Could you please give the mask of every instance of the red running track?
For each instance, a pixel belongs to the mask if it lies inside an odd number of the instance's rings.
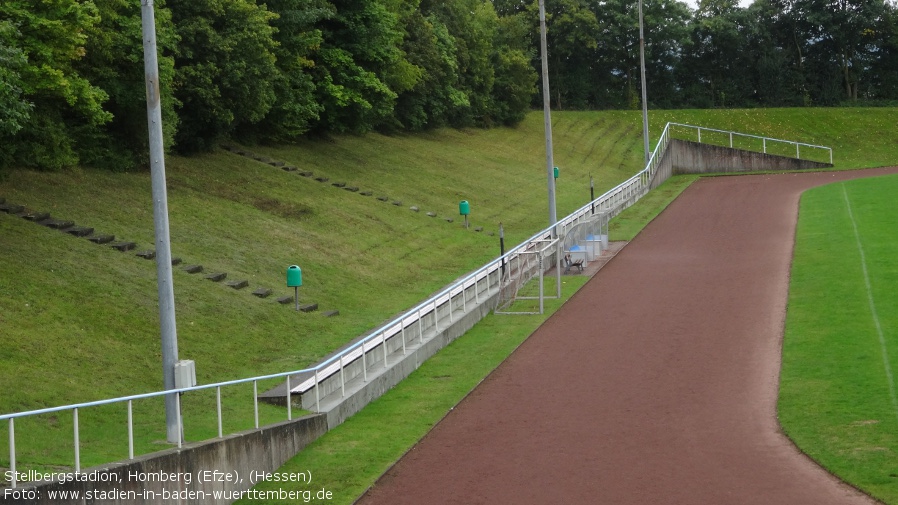
[[[895,168],[853,172],[762,175],[701,179],[691,186],[371,488],[358,504],[641,504],[746,504],[785,505],[868,504],[876,502],[839,481],[801,454],[780,431],[775,410],[789,272],[800,193],[811,187],[844,179],[898,172]]]

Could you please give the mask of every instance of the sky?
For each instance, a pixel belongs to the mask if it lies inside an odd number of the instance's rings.
[[[683,1],[691,7],[691,8],[696,9],[698,4],[698,0],[681,0]],[[748,7],[752,2],[754,0],[739,0],[739,5],[744,8],[744,7]]]

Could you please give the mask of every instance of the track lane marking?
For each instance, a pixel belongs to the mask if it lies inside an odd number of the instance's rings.
[[[865,283],[869,305],[878,337],[883,358],[883,362],[888,384],[891,401],[897,419],[898,417],[898,397],[896,397],[896,388],[883,332],[873,298],[871,284],[866,264],[866,258],[862,245],[857,225],[847,192],[846,185],[842,182],[842,188],[843,194],[847,207],[848,214],[852,223],[857,246],[861,260],[861,265]]]

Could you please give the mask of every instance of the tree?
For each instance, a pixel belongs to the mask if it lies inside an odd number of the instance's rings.
[[[869,88],[868,86],[867,97],[893,100],[898,99],[898,5],[887,4],[882,20],[874,27],[874,43],[871,51],[876,56],[870,68]]]
[[[495,51],[494,55],[496,74],[493,96],[497,120],[506,125],[513,125],[523,120],[538,89],[536,84],[540,76],[531,65],[536,51],[530,47],[530,27],[523,13],[500,18],[496,38],[494,43]]]
[[[601,30],[595,13],[589,7],[585,0],[563,0],[547,6],[547,42],[549,49],[550,89],[554,99],[556,108],[561,109],[565,107],[576,108],[588,107],[594,92],[593,76],[597,73],[598,53],[598,42],[596,36]]]
[[[104,91],[110,97],[105,106],[113,118],[102,127],[82,134],[77,149],[82,163],[114,170],[125,170],[141,166],[148,166],[149,154],[146,108],[146,88],[142,32],[141,5],[130,0],[94,0],[100,20],[87,31],[86,56],[77,62],[77,68],[91,83]],[[171,14],[162,1],[156,0],[154,10],[161,101],[163,116],[164,146],[172,149],[178,122],[173,86],[174,62],[172,55],[178,41],[171,19]]]
[[[27,61],[21,49],[15,46],[16,41],[21,35],[10,20],[0,21],[0,138],[14,135],[27,123],[33,104],[24,98],[23,91],[24,83],[21,76],[21,69],[27,65]]]
[[[498,16],[490,1],[474,0],[457,0],[449,2],[442,2],[434,0],[424,0],[421,4],[421,10],[443,24],[451,37],[455,51],[454,56],[457,63],[458,73],[457,95],[453,98],[454,103],[463,105],[466,101],[469,107],[455,107],[456,111],[464,113],[454,115],[451,119],[451,124],[458,126],[476,125],[489,126],[495,122],[495,106],[492,93],[495,82],[495,72],[493,54],[493,42],[496,36],[498,25]]]
[[[711,107],[745,106],[749,104],[754,94],[753,58],[758,54],[748,50],[749,41],[748,32],[753,19],[733,0],[701,0],[691,24],[691,36],[684,55],[679,74],[682,88],[686,91],[685,99],[694,106]]]
[[[251,0],[167,0],[180,42],[175,53],[175,96],[178,100],[180,124],[176,137],[176,147],[182,154],[210,150],[221,140],[242,127],[259,123],[268,114],[275,102],[274,82],[280,74],[275,64],[274,28],[270,24],[278,16]]]
[[[456,99],[463,95],[458,89],[459,78],[458,67],[455,55],[455,41],[444,24],[433,16],[426,16],[417,8],[403,13],[403,24],[406,29],[402,47],[407,56],[409,62],[422,70],[421,78],[414,87],[398,95],[395,110],[395,116],[400,126],[414,131],[443,126],[450,122],[451,118],[463,115],[461,111],[471,106],[465,95],[461,101]]]
[[[883,22],[888,10],[884,0],[777,0],[775,4],[782,11],[785,21],[794,29],[796,49],[799,53],[812,94],[818,103],[827,104],[837,103],[841,98],[853,100],[858,99],[858,91],[875,56],[875,27]]]
[[[312,71],[317,85],[316,95],[322,109],[318,130],[363,133],[390,122],[392,118],[397,93],[412,89],[420,77],[419,69],[407,61],[401,47],[404,34],[399,22],[399,0],[333,0],[336,14],[320,23],[323,39],[318,59],[320,63]]]
[[[79,160],[76,150],[76,133],[91,131],[111,119],[111,114],[102,108],[108,94],[85,79],[76,69],[74,63],[85,56],[86,33],[99,21],[95,5],[89,0],[60,0],[53,2],[34,2],[22,0],[6,0],[0,4],[0,22],[5,25],[5,38],[11,37],[10,24],[18,28],[18,36],[12,47],[6,42],[4,51],[13,65],[4,72],[4,78],[13,82],[20,91],[10,91],[6,95],[19,97],[15,125],[7,127],[7,136],[13,128],[19,129],[12,141],[14,147],[5,151],[6,162],[40,169],[58,169],[77,164]],[[34,106],[27,116],[21,104],[22,98]]]
[[[688,5],[676,0],[650,0],[643,3],[647,83],[649,100],[657,106],[672,106],[680,101],[675,71],[679,68],[683,47],[689,43],[688,23],[691,15]],[[639,80],[639,29],[637,3],[625,0],[609,0],[596,2],[592,4],[601,28],[598,51],[602,56],[601,66],[604,72],[610,72],[618,83],[618,98],[614,105],[637,108],[641,100],[637,84]]]
[[[325,0],[267,0],[267,7],[279,16],[271,22],[275,30],[273,38],[277,44],[274,50],[277,72],[272,78],[275,97],[275,101],[267,115],[257,124],[246,124],[238,133],[243,140],[260,139],[271,142],[286,142],[293,141],[306,132],[319,120],[323,107],[316,101],[313,71],[317,64],[318,50],[323,41],[322,31],[315,25],[336,15],[334,6]]]

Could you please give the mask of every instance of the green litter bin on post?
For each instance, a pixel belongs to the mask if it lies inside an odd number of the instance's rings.
[[[293,265],[287,268],[287,287],[297,287],[302,286],[302,272],[300,267],[296,265]]]
[[[302,284],[302,272],[300,267],[296,265],[291,265],[287,270],[287,287],[294,287],[295,310],[299,312],[298,295],[298,289]]]
[[[465,220],[465,228],[468,229],[468,215],[470,215],[470,205],[468,201],[464,200],[459,203],[459,211],[460,215],[464,216]]]

